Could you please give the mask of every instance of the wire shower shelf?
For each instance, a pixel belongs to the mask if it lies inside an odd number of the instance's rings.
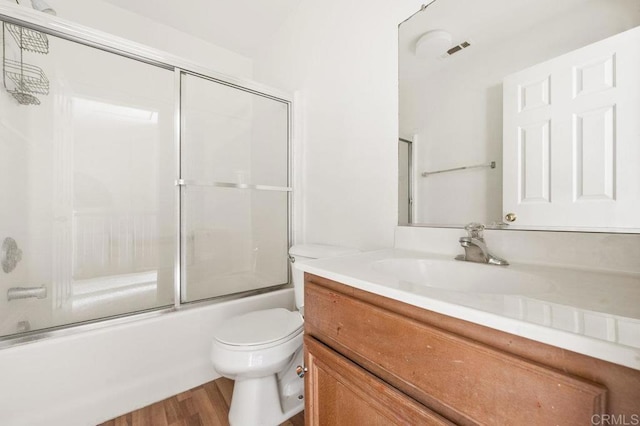
[[[7,90],[7,92],[11,94],[21,105],[40,105],[40,100],[35,96],[28,93],[25,93],[18,90]]]
[[[2,48],[3,84],[6,91],[14,97],[20,105],[41,105],[40,100],[34,94],[49,95],[49,81],[41,68],[24,62],[23,57],[24,52],[31,52],[45,54],[49,54],[49,40],[44,33],[10,23],[2,22]],[[7,43],[12,37],[19,51],[19,60],[9,59],[7,55]],[[14,83],[8,86],[8,82]]]
[[[16,85],[17,91],[47,95],[49,92],[49,81],[41,68],[30,64],[5,58],[3,62],[4,75],[11,80]]]
[[[49,41],[46,35],[40,32],[9,23],[4,23],[7,30],[12,36],[21,50],[44,54],[49,54]]]

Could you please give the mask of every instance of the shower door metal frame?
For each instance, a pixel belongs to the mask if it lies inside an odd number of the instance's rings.
[[[179,274],[175,292],[177,299],[173,302],[177,309],[192,305],[197,305],[211,301],[228,300],[262,293],[283,288],[290,285],[292,281],[291,271],[288,269],[287,282],[253,290],[192,301],[183,301],[186,279],[185,269],[180,269],[180,265],[186,265],[186,249],[184,251],[186,234],[186,223],[184,219],[184,205],[183,188],[191,186],[229,188],[268,191],[287,192],[287,234],[288,248],[292,245],[293,238],[292,231],[292,197],[293,189],[291,180],[292,156],[292,102],[270,94],[232,84],[218,79],[211,76],[188,70],[176,68],[177,94],[177,100],[178,104],[176,122],[178,126],[176,131],[177,145],[178,176],[177,181],[179,202],[178,206],[179,238],[178,251],[177,255],[179,260],[176,274]],[[196,180],[182,179],[181,161],[182,149],[182,136],[184,124],[184,117],[182,113],[182,77],[186,75],[190,75],[252,94],[286,104],[287,111],[287,186],[283,187],[279,186],[234,183],[224,182],[208,182]]]
[[[181,91],[181,75],[188,74],[204,78],[240,90],[282,102],[287,105],[287,187],[268,188],[257,185],[258,189],[283,190],[287,192],[287,246],[291,246],[293,239],[292,139],[293,135],[292,110],[293,98],[290,94],[247,79],[226,75],[175,55],[74,23],[60,18],[8,3],[0,3],[0,20],[44,33],[62,39],[121,56],[174,72],[174,146],[176,158],[175,168],[176,234],[176,252],[174,258],[174,304],[134,312],[52,327],[0,338],[0,349],[56,336],[63,336],[163,315],[186,309],[242,298],[291,287],[291,271],[288,272],[288,282],[274,286],[187,303],[181,303],[181,290],[182,278],[181,263],[183,259],[181,244],[183,231],[181,187],[187,183],[181,179],[181,140],[182,130]],[[248,187],[239,183],[236,187]]]
[[[414,198],[414,179],[413,172],[414,174],[413,165],[413,141],[411,140],[399,137],[398,139],[399,143],[406,143],[407,147],[408,165],[407,164],[408,186],[408,225],[411,225],[413,222]]]

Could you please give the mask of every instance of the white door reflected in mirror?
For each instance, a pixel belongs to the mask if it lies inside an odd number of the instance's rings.
[[[505,77],[503,85],[504,104],[503,161],[503,212],[518,211],[520,225],[599,227],[607,217],[608,226],[618,228],[639,227],[640,195],[640,145],[637,140],[640,132],[640,27],[638,27]]]

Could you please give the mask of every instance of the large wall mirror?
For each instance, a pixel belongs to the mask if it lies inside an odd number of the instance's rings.
[[[435,0],[399,26],[399,223],[438,226],[460,226],[473,221],[504,229],[534,229],[640,233],[640,0]]]

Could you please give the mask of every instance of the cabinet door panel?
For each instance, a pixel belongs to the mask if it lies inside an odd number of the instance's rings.
[[[309,370],[306,383],[307,406],[305,408],[305,425],[374,425],[378,426],[403,424],[408,425],[451,425],[451,423],[367,372],[312,338],[305,336],[305,354],[306,364]]]
[[[606,389],[599,385],[558,371],[427,325],[337,292],[329,291],[307,280],[305,284],[305,332],[346,355],[365,368],[423,404],[457,422],[464,424],[589,424],[592,415],[605,413]]]

